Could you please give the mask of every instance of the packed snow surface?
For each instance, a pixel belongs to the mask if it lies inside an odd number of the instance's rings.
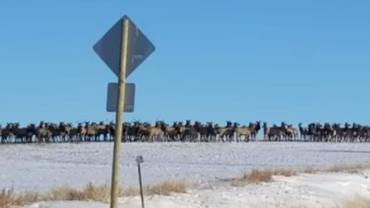
[[[142,166],[143,182],[149,184],[170,179],[189,181],[202,184],[211,184],[219,179],[230,178],[239,176],[243,173],[254,168],[292,167],[293,168],[330,166],[336,164],[370,162],[370,144],[364,143],[355,143],[351,144],[341,143],[336,144],[328,143],[297,143],[289,142],[279,143],[255,142],[253,143],[126,143],[122,144],[121,167],[122,182],[124,185],[137,186],[137,166],[135,161],[136,155],[143,155],[144,159]],[[67,144],[38,144],[16,145],[0,145],[0,188],[12,188],[17,191],[32,190],[47,191],[54,187],[65,185],[79,187],[91,182],[98,184],[110,184],[113,143],[93,143]]]

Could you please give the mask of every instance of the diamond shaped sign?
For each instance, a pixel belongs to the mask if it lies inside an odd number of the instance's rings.
[[[155,49],[154,45],[148,39],[136,26],[127,16],[124,16],[93,46],[94,50],[98,55],[108,66],[118,77],[120,72],[121,52],[121,46],[124,29],[124,24],[125,20],[128,20],[129,24],[128,44],[129,46],[127,69],[126,74],[126,78],[149,56]]]

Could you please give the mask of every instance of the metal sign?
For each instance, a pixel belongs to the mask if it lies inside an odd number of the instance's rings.
[[[118,89],[118,84],[116,83],[109,83],[108,85],[107,104],[107,111],[110,112],[116,112],[117,107]],[[125,91],[125,95],[124,112],[132,112],[134,111],[135,93],[135,84],[131,83],[126,83]]]
[[[128,43],[130,46],[130,51],[128,54],[128,60],[126,72],[126,78],[149,56],[155,49],[154,45],[148,39],[136,26],[127,16],[124,16],[93,46],[94,50],[98,55],[119,78],[120,69],[121,55],[122,49],[121,51],[122,38],[124,34],[123,23],[127,19],[130,25],[128,35]]]
[[[125,84],[126,78],[155,50],[154,46],[138,28],[134,24],[127,16],[124,16],[95,44],[93,48],[98,55],[118,77],[118,84],[112,83],[108,85],[108,93],[107,110],[116,111],[116,116],[114,142],[114,146],[112,168],[112,174],[111,193],[110,208],[118,208],[119,180],[120,182],[119,163],[122,138],[124,115],[125,111],[132,112],[134,105],[134,93],[135,89],[133,84]]]

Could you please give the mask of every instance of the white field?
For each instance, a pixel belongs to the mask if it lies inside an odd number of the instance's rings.
[[[274,177],[274,182],[261,184],[254,184],[241,187],[234,187],[227,184],[217,185],[211,188],[203,189],[193,189],[184,194],[174,194],[170,196],[154,196],[146,197],[145,203],[146,207],[159,208],[342,208],[346,208],[345,204],[352,199],[364,198],[370,200],[370,182],[369,177],[370,171],[365,171],[360,174],[331,173],[309,174],[303,174],[298,176],[288,177]],[[110,205],[97,202],[63,201],[57,202],[38,202],[24,208],[105,208]],[[140,197],[128,197],[120,199],[119,204],[119,208],[141,208]]]
[[[188,181],[200,184],[200,188],[195,188],[184,194],[176,194],[170,197],[156,196],[147,199],[148,207],[178,208],[183,207],[298,207],[337,207],[339,202],[356,195],[370,196],[370,184],[367,170],[360,174],[330,173],[314,175],[305,174],[292,177],[275,177],[276,182],[259,185],[249,185],[245,187],[233,187],[220,180],[239,176],[245,172],[255,168],[269,168],[280,167],[289,168],[322,167],[353,163],[370,162],[370,144],[288,143],[271,143],[258,142],[254,143],[125,143],[122,150],[121,165],[123,185],[137,186],[137,167],[135,161],[136,155],[143,155],[145,161],[142,167],[144,184],[149,184],[171,179]],[[36,190],[43,192],[57,186],[68,185],[74,187],[79,187],[91,182],[95,184],[110,184],[113,143],[84,143],[82,144],[0,145],[0,189],[7,188],[12,188],[17,191]],[[91,202],[47,202],[34,204],[28,207],[106,207],[106,204]],[[121,199],[122,207],[140,207],[139,201],[136,197]]]

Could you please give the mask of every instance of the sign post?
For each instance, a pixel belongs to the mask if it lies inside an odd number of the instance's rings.
[[[119,192],[120,180],[120,157],[124,116],[124,112],[132,112],[134,107],[133,104],[134,94],[135,88],[131,85],[127,85],[130,87],[128,99],[132,99],[128,103],[132,105],[128,105],[126,110],[125,108],[126,80],[127,76],[131,74],[155,49],[154,45],[149,40],[134,24],[127,16],[123,16],[94,46],[94,50],[99,56],[109,67],[118,78],[118,88],[116,110],[116,119],[114,141],[113,161],[112,168],[111,199],[110,208],[117,208],[117,201]],[[110,111],[110,99],[109,94],[115,94],[113,93],[108,93],[108,101],[107,110]]]
[[[143,189],[142,183],[141,168],[141,163],[145,162],[144,161],[143,157],[140,155],[136,157],[136,160],[138,168],[138,174],[139,180],[140,192],[141,200],[142,208],[145,208],[144,204],[144,200]]]
[[[118,94],[116,114],[116,123],[115,128],[114,147],[113,158],[112,171],[111,194],[111,208],[117,208],[117,201],[118,197],[120,180],[119,179],[120,172],[119,167],[120,162],[119,161],[121,149],[122,133],[124,117],[123,113],[125,100],[125,88],[126,76],[127,62],[129,50],[128,40],[129,36],[129,23],[126,18],[123,22],[124,33],[122,33],[121,50],[121,54],[120,71],[118,81]]]

